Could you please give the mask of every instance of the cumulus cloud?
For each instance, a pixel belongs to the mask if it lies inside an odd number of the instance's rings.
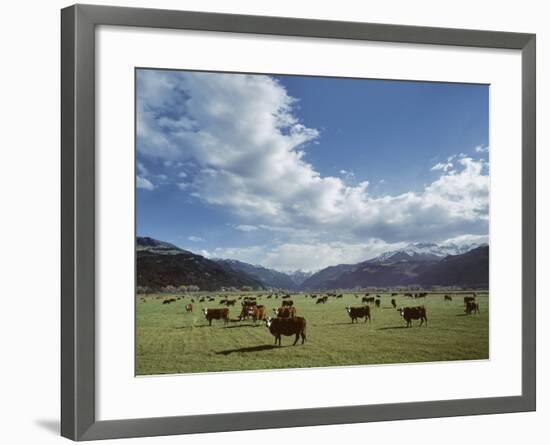
[[[136,185],[137,189],[152,190],[156,187],[154,185],[149,179],[145,178],[150,174],[148,170],[141,162],[137,162],[136,165],[137,174],[136,177]]]
[[[489,147],[487,146],[479,145],[475,147],[475,152],[480,153],[488,153],[489,149]]]
[[[153,190],[155,187],[153,183],[147,179],[138,175],[136,178],[136,187],[139,189],[149,190]]]
[[[434,165],[431,169],[431,171],[436,171],[441,170],[445,172],[446,172],[452,168],[453,166],[452,162],[449,162],[445,163],[438,163]]]
[[[351,264],[367,260],[387,251],[403,247],[406,243],[389,244],[379,239],[372,239],[366,242],[358,243],[332,242],[328,243],[285,243],[273,246],[266,246],[260,245],[256,246],[225,248],[217,248],[213,254],[218,257],[231,258],[254,264],[258,264],[281,271],[292,271],[297,270],[316,271],[334,264]]]
[[[432,167],[440,176],[421,189],[393,195],[373,196],[369,191],[369,181],[364,180],[350,186],[341,177],[323,176],[304,158],[305,150],[319,140],[321,132],[300,121],[295,110],[297,102],[277,80],[267,76],[144,70],[138,72],[137,123],[137,155],[173,165],[192,163],[197,169],[177,186],[201,202],[227,209],[243,222],[237,230],[246,231],[252,227],[292,234],[296,242],[302,237],[304,242],[281,244],[262,260],[262,264],[280,264],[278,258],[285,258],[292,267],[307,268],[300,260],[290,258],[314,258],[318,264],[335,264],[341,260],[351,261],[352,254],[339,254],[343,248],[365,255],[365,240],[382,240],[389,245],[407,241],[442,240],[466,234],[486,234],[488,229],[489,182],[485,161],[473,159],[462,153]],[[329,233],[333,239],[343,243],[307,244],[319,233]],[[318,260],[308,249],[311,244],[322,250]],[[340,175],[348,176],[349,171],[341,170]]]

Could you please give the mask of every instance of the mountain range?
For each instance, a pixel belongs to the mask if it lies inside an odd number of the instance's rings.
[[[432,243],[413,243],[401,249],[386,252],[374,258],[355,264],[342,264],[325,268],[315,273],[300,271],[286,273],[256,265],[230,259],[209,259],[178,247],[172,244],[147,237],[137,237],[137,282],[139,286],[157,290],[169,286],[194,285],[203,290],[213,291],[222,288],[241,288],[245,286],[256,289],[319,290],[324,289],[405,286],[413,285],[423,287],[437,286],[488,287],[489,247],[485,244],[475,244],[460,246],[453,244],[439,245]]]

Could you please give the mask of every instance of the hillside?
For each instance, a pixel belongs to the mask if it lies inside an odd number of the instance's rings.
[[[386,256],[385,259],[378,258],[353,265],[344,265],[328,267],[313,275],[301,285],[306,290],[366,287],[389,287],[413,285],[428,287],[439,285],[445,286],[488,287],[489,246],[481,246],[462,254],[454,255],[449,255],[443,258],[428,254],[424,255],[415,254],[411,255],[401,252]]]
[[[137,286],[149,288],[155,290],[159,290],[167,286],[196,285],[202,290],[213,291],[218,290],[223,287],[231,287],[240,288],[246,285],[256,289],[264,288],[262,283],[253,277],[242,272],[226,268],[214,261],[164,242],[155,240],[153,238],[137,237],[137,256],[136,260],[137,280]]]
[[[221,265],[228,270],[244,273],[254,278],[262,283],[265,287],[283,289],[294,290],[300,287],[293,281],[289,275],[275,270],[253,265],[235,260],[219,259],[221,260],[215,260]]]

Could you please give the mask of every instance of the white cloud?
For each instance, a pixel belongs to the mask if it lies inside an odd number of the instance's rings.
[[[453,167],[453,166],[452,162],[449,162],[445,163],[438,163],[434,165],[431,169],[431,171],[436,171],[441,170],[445,172],[446,172]]]
[[[187,240],[194,242],[202,242],[205,240],[201,237],[197,236],[188,236]]]
[[[489,147],[487,146],[479,145],[475,147],[475,152],[480,153],[488,153],[489,149]]]
[[[179,172],[178,175],[178,177],[182,178],[186,178],[188,175],[184,172]]]
[[[235,226],[236,229],[243,232],[249,232],[258,230],[258,227],[253,225],[242,224],[240,225]]]
[[[136,187],[140,189],[150,190],[154,190],[155,187],[153,183],[144,177],[138,176],[136,178]]]
[[[295,99],[289,96],[283,85],[268,76],[228,75],[205,73],[143,71],[138,74],[138,155],[174,163],[193,162],[198,168],[190,182],[178,184],[179,188],[207,204],[224,207],[240,218],[243,226],[271,227],[292,232],[297,241],[300,236],[314,238],[317,233],[329,233],[333,239],[342,239],[344,234],[356,243],[366,239],[384,239],[387,243],[448,238],[466,233],[479,234],[488,232],[489,181],[484,162],[474,160],[462,153],[431,170],[440,172],[440,177],[419,191],[375,197],[369,193],[369,182],[365,180],[348,186],[342,178],[321,175],[304,157],[304,146],[318,140],[320,132],[303,124],[294,113]]]
[[[440,244],[455,244],[460,246],[464,245],[479,244],[489,244],[489,235],[479,235],[465,234],[456,237],[445,240]]]
[[[313,244],[287,243],[275,246],[257,246],[226,248],[215,248],[214,256],[218,257],[235,259],[253,264],[258,264],[281,271],[292,271],[296,270],[315,271],[336,264],[352,264],[372,258],[386,251],[403,247],[404,243],[389,244],[377,239],[372,239],[362,243],[354,244],[338,242],[330,243],[317,243]]]

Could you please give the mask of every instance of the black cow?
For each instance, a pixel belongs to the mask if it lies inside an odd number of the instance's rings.
[[[306,337],[306,320],[301,317],[297,317],[283,318],[279,317],[275,318],[267,317],[265,322],[270,332],[275,338],[275,344],[279,344],[281,347],[281,336],[283,335],[288,336],[295,335],[295,340],[293,345],[297,344],[300,335],[302,339],[302,344],[304,344]]]
[[[424,306],[419,306],[415,307],[407,307],[398,309],[398,311],[402,317],[407,321],[407,327],[412,327],[412,320],[421,319],[420,327],[425,322],[427,328],[427,319],[426,310]]]
[[[370,308],[367,304],[366,306],[358,307],[352,307],[348,306],[347,305],[346,310],[351,319],[352,324],[353,323],[359,318],[365,318],[365,324],[367,321],[371,321],[370,312]]]

